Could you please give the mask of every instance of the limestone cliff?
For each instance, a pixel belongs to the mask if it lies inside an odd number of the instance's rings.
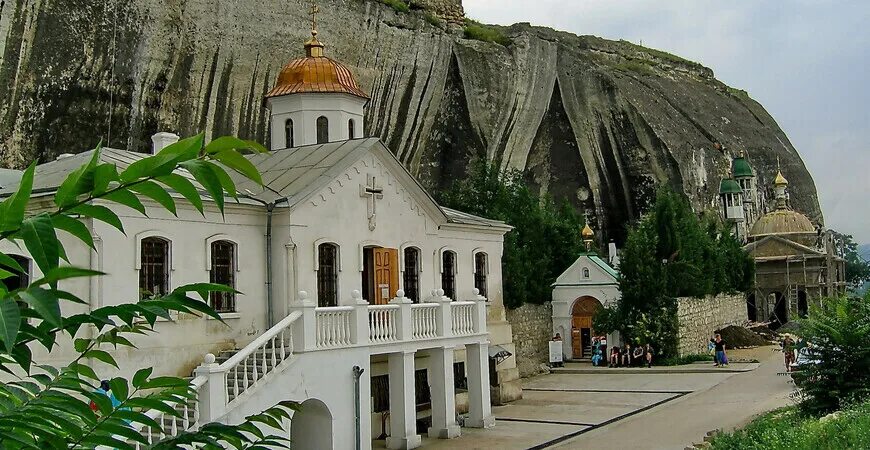
[[[820,222],[821,214],[813,181],[794,147],[764,108],[745,94],[716,81],[710,69],[665,53],[629,44],[520,24],[501,29],[513,42],[507,46],[464,38],[460,27],[451,23],[462,10],[459,0],[424,0],[415,4],[432,10],[402,13],[373,0],[321,0],[320,32],[329,55],[349,65],[372,98],[367,111],[367,134],[380,137],[424,183],[436,189],[463,175],[470,159],[484,156],[508,166],[526,169],[539,188],[570,200],[611,236],[620,239],[626,222],[650,201],[656,184],[666,183],[686,192],[698,208],[715,205],[718,184],[729,163],[728,153],[745,148],[763,183],[769,184],[778,157],[788,175],[793,206]],[[209,137],[231,133],[264,141],[267,125],[261,99],[283,64],[300,54],[309,28],[306,1],[158,0],[16,0],[0,3],[0,142],[3,166],[21,166],[35,158],[47,160],[61,153],[81,151],[101,139],[110,146],[145,151],[151,134],[161,129],[188,135],[204,129]],[[438,24],[431,11],[447,16],[447,21]]]

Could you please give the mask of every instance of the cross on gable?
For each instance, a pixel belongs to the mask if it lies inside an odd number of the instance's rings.
[[[373,231],[376,227],[376,201],[383,198],[383,189],[377,183],[375,175],[367,175],[367,184],[363,185],[360,185],[360,196],[364,198],[368,198],[367,212],[368,216],[369,229]]]

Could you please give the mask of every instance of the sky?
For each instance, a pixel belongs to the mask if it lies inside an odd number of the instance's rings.
[[[827,227],[852,235],[858,243],[870,243],[870,82],[870,1],[770,0],[710,1],[706,0],[462,0],[467,15],[483,22],[507,25],[518,22],[528,22],[578,34],[588,34],[613,39],[622,39],[670,52],[710,67],[718,79],[733,87],[745,90],[773,116],[799,152],[815,180]]]

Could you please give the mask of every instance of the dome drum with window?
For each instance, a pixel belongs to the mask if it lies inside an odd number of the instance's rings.
[[[359,86],[349,69],[342,64],[324,55],[324,46],[317,38],[317,33],[313,32],[311,37],[305,44],[306,56],[292,61],[283,67],[277,78],[276,83],[266,96],[265,103],[270,110],[271,122],[271,149],[274,150],[360,138],[364,136],[364,108],[370,98]]]

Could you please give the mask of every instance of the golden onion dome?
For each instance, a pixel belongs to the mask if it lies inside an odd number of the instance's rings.
[[[798,212],[786,209],[779,209],[766,214],[760,218],[756,222],[752,227],[749,234],[752,240],[757,240],[770,235],[778,235],[809,245],[815,241],[815,236],[817,232],[816,228],[806,216]],[[801,240],[801,235],[805,238]]]
[[[277,78],[275,86],[266,94],[266,98],[301,93],[343,93],[367,99],[371,98],[365,92],[361,90],[351,72],[347,67],[323,54],[324,45],[318,40],[316,31],[312,31],[312,37],[305,43],[306,57],[293,60],[283,67]]]
[[[591,239],[594,235],[594,233],[588,223],[587,223],[581,232],[582,237],[585,239]]]

